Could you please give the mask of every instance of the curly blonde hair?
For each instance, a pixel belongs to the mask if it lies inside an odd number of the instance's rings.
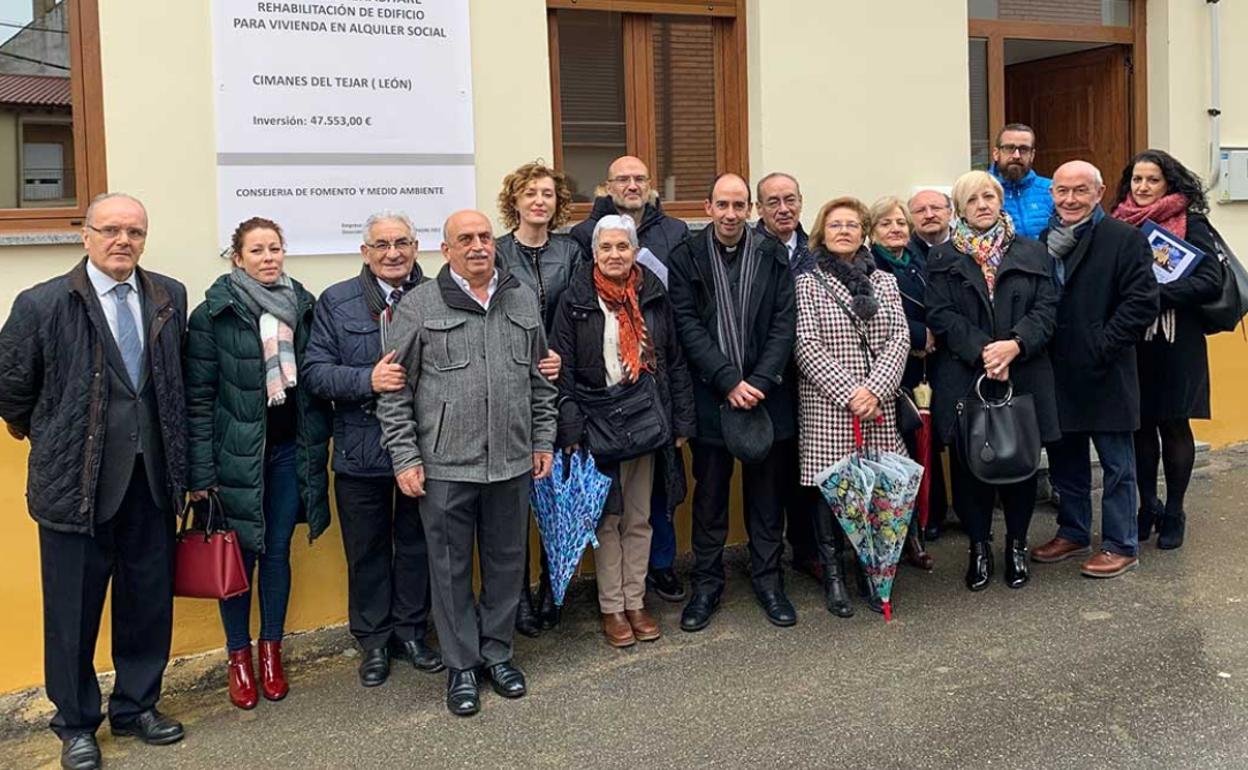
[[[515,202],[530,182],[549,177],[555,183],[556,198],[555,209],[549,224],[550,230],[555,230],[566,223],[571,213],[572,196],[563,173],[547,166],[539,160],[523,165],[504,178],[502,188],[498,196],[498,207],[504,226],[509,230],[515,230],[520,225],[520,216]]]

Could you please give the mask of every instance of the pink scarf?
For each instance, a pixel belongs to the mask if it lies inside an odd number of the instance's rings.
[[[1180,238],[1186,238],[1187,211],[1189,204],[1188,198],[1180,193],[1171,193],[1144,207],[1138,206],[1130,195],[1114,208],[1112,217],[1138,227],[1142,225],[1147,218]]]

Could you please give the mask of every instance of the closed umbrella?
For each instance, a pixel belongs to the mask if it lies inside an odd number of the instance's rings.
[[[557,605],[562,606],[567,588],[587,546],[597,547],[596,530],[611,484],[611,479],[599,471],[588,450],[579,450],[569,455],[556,452],[550,475],[532,484],[531,498],[542,543],[548,559],[553,597]]]

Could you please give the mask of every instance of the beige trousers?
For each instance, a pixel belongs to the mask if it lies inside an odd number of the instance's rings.
[[[650,504],[654,469],[653,454],[620,463],[619,472],[623,501],[621,514],[603,514],[597,529],[599,545],[594,554],[600,609],[602,613],[615,613],[643,608],[651,539]]]

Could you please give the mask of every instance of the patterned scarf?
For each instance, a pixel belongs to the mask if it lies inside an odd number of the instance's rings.
[[[262,284],[239,267],[232,269],[229,279],[234,296],[258,319],[258,328],[264,359],[267,405],[271,407],[285,403],[287,390],[297,386],[297,368],[294,344],[294,328],[297,323],[298,301],[290,278],[284,272],[274,284]]]
[[[958,218],[952,237],[955,248],[960,252],[971,257],[979,264],[985,280],[990,302],[994,297],[996,277],[1001,260],[1015,238],[1015,229],[1009,214],[1002,210],[999,218],[990,229],[982,232],[975,230],[962,218]]]
[[[595,265],[593,272],[594,285],[598,295],[615,316],[619,327],[619,355],[623,373],[622,381],[627,383],[636,382],[642,371],[654,372],[656,367],[655,354],[640,307],[639,294],[643,279],[641,268],[634,264],[627,278],[622,285],[607,278]]]
[[[1146,220],[1151,220],[1166,230],[1181,238],[1186,238],[1187,214],[1189,199],[1180,193],[1171,193],[1146,206],[1140,206],[1129,196],[1116,206],[1112,213],[1112,217],[1138,227]]]

